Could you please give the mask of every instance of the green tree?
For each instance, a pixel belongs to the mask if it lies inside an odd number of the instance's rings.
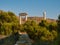
[[[46,27],[47,23],[46,20],[42,20],[39,24],[40,26],[45,27]]]
[[[48,27],[50,31],[55,30],[57,30],[57,23],[55,21],[54,23],[50,23]]]
[[[10,12],[7,12],[0,10],[0,34],[5,34],[6,35],[13,34],[10,32],[17,32],[15,31],[19,30],[19,25],[17,16],[12,12],[8,11]]]
[[[18,17],[13,13],[14,12],[8,11],[8,15],[10,16],[10,22],[18,23],[19,19],[18,21]],[[11,18],[12,18],[12,19],[11,20]]]
[[[57,22],[57,26],[58,36],[57,41],[57,45],[60,45],[60,14],[59,14]]]
[[[58,17],[57,24],[58,28],[57,26],[58,29],[58,32],[60,32],[60,15]]]

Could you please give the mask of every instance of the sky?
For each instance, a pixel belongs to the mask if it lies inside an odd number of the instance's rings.
[[[57,19],[59,14],[60,14],[60,0],[0,0],[0,10],[6,11],[10,11],[14,13],[15,13],[18,17],[20,12],[21,13],[25,12],[29,15],[27,16],[37,16],[42,17],[43,16],[43,12],[46,11],[46,17],[49,18],[53,19]]]

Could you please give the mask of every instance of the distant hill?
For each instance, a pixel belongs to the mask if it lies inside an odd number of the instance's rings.
[[[42,22],[40,21],[43,20],[43,17],[28,17],[28,20],[32,20],[37,22],[36,23]],[[56,22],[56,21],[57,20],[48,18],[45,20],[49,23]],[[26,23],[25,18],[23,18],[21,19],[22,23],[25,23],[25,21]],[[19,17],[18,18],[19,20]]]

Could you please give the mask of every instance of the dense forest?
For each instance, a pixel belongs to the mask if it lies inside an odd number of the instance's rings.
[[[30,39],[31,39],[35,42],[41,43],[39,42],[44,43],[45,42],[49,43],[49,45],[52,45],[50,44],[54,45],[60,45],[59,41],[60,43],[60,41],[59,37],[60,39],[60,15],[58,16],[58,20],[55,22],[49,23],[45,20],[42,20],[38,25],[33,19],[32,21],[30,20],[26,21],[25,23],[20,25],[19,23],[19,19],[17,18],[17,14],[16,16],[13,12],[9,11],[8,12],[0,10],[0,35],[11,35],[18,32],[18,31],[23,32],[27,32],[28,36],[29,34]],[[38,43],[38,45],[39,45],[39,44]]]

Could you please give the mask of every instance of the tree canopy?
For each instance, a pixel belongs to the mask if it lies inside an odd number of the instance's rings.
[[[12,33],[14,29],[15,31],[16,29],[18,24],[18,20],[16,15],[12,12],[7,12],[0,10],[0,34],[3,34],[8,35]]]

